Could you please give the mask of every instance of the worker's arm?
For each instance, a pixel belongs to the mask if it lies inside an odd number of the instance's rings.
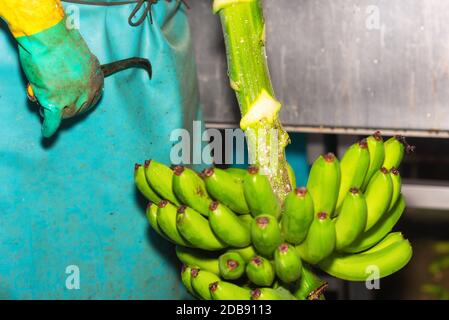
[[[57,0],[1,0],[0,5],[0,17],[6,21],[11,32],[19,44],[19,55],[22,66],[30,84],[31,92],[41,105],[44,118],[42,130],[44,136],[48,137],[54,134],[61,123],[61,119],[71,117],[88,109],[95,104],[101,94],[103,86],[103,76],[97,59],[90,51],[77,29],[68,29],[65,23],[65,16],[61,2]]]

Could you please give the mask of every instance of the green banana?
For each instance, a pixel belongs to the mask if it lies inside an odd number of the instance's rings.
[[[297,300],[288,290],[282,287],[279,287],[275,289],[271,288],[257,288],[251,291],[251,299],[254,300]]]
[[[223,249],[228,246],[216,236],[210,226],[208,220],[199,213],[193,209],[184,205],[178,208],[177,213],[176,225],[178,230],[185,239],[195,247],[201,249],[211,251],[215,251]]]
[[[331,275],[338,278],[351,281],[366,281],[369,277],[370,267],[377,267],[379,278],[383,278],[396,272],[403,268],[409,261],[412,255],[412,248],[408,240],[399,240],[377,251],[376,246],[382,246],[382,242],[376,245],[371,253],[347,254],[336,254],[329,257],[322,261],[319,265],[322,270]]]
[[[363,185],[362,186],[362,190],[365,190],[368,184],[372,177],[382,166],[384,162],[385,156],[385,151],[383,139],[381,135],[380,131],[376,131],[373,135],[367,138],[368,149],[370,157],[370,161],[368,170],[364,179]]]
[[[401,193],[402,180],[400,174],[399,170],[393,167],[390,171],[390,175],[392,182],[393,189],[392,194],[392,198],[390,202],[390,205],[388,210],[391,210],[396,203]]]
[[[269,180],[267,176],[259,173],[259,168],[253,166],[248,169],[248,173],[245,177],[243,185],[245,198],[253,216],[258,216],[262,214],[269,214],[277,218],[278,218],[281,212],[281,207],[277,197],[273,191]]]
[[[352,243],[364,232],[367,220],[367,206],[364,195],[356,188],[351,188],[347,194],[341,208],[338,213],[337,217],[334,221],[336,233],[336,250],[340,251]]]
[[[404,197],[401,194],[396,203],[390,211],[386,214],[369,230],[360,235],[350,246],[346,247],[343,251],[349,253],[354,253],[363,251],[369,249],[377,243],[387,235],[391,231],[398,221],[403,213],[406,205]]]
[[[322,280],[316,276],[312,269],[309,265],[304,263],[302,269],[300,278],[297,282],[296,287],[293,292],[293,294],[297,299],[302,300],[318,300],[322,297],[324,292],[328,288],[328,283]]]
[[[184,246],[176,246],[176,254],[178,258],[182,263],[191,267],[199,268],[202,270],[208,271],[218,275],[220,274],[218,258],[216,254],[213,254],[209,252],[206,252],[195,249],[183,247]]]
[[[313,163],[310,173],[307,185],[307,188],[312,197],[314,205],[314,212],[325,212],[332,216],[336,206],[340,185],[341,178],[339,161],[332,152],[320,157]]]
[[[225,205],[235,212],[241,214],[248,214],[250,211],[247,205],[243,189],[243,181],[224,170],[216,168],[209,168],[204,170],[202,174],[204,178],[206,187],[211,196]]]
[[[139,164],[135,164],[134,177],[135,184],[138,189],[142,195],[143,195],[150,201],[157,204],[161,201],[161,199],[156,193],[149,185],[145,176],[145,170],[143,166]]]
[[[350,188],[355,188],[359,189],[361,188],[368,170],[370,162],[370,155],[368,149],[368,144],[366,140],[361,140],[361,141],[350,146],[343,157],[340,163],[341,173],[341,181],[337,203],[336,207],[337,211],[341,206]]]
[[[281,224],[282,226],[282,230],[285,240],[293,244],[300,244],[305,238],[309,228],[313,220],[314,207],[312,197],[306,188],[298,188],[288,194],[285,200],[284,206],[284,210]]]
[[[177,208],[166,200],[162,200],[158,205],[157,218],[157,223],[159,227],[163,232],[171,241],[175,243],[183,246],[190,247],[191,245],[187,240],[182,237],[177,228],[176,223]]]
[[[287,163],[287,169],[290,182],[291,188],[291,190],[295,190],[296,188],[296,177],[295,173],[293,169],[289,163]]]
[[[223,279],[228,280],[235,280],[240,278],[245,272],[246,262],[239,253],[235,252],[229,252],[222,254],[219,258],[219,264],[220,274]]]
[[[370,254],[385,248],[396,242],[404,240],[403,234],[400,232],[392,232],[388,234],[378,243],[378,244],[369,249],[360,253],[364,254]]]
[[[365,198],[367,206],[367,220],[365,230],[366,231],[373,227],[382,217],[387,211],[389,207],[392,198],[393,190],[393,184],[389,172],[386,168],[382,167],[373,177],[367,187],[365,193]]]
[[[146,160],[145,163],[145,175],[148,182],[152,189],[163,199],[165,199],[171,202],[177,206],[181,205],[180,204],[173,191],[173,171],[168,167],[163,164],[158,162],[154,160]]]
[[[322,260],[331,254],[335,248],[336,236],[335,226],[328,213],[321,212],[316,214],[305,239],[301,244],[296,247],[298,253],[303,261],[313,264],[315,264]]]
[[[385,142],[384,146],[385,150],[385,157],[384,162],[382,166],[389,170],[393,168],[398,168],[403,159],[406,148],[408,151],[410,147],[407,144],[403,136],[394,136]]]
[[[205,184],[201,177],[194,171],[188,168],[181,166],[177,166],[173,168],[173,190],[176,196],[183,204],[187,205],[198,212],[205,216],[209,215],[208,214],[208,210],[209,204],[212,200],[207,193]]]
[[[235,178],[236,178],[240,180],[243,182],[244,177],[245,178],[247,171],[247,170],[239,168],[228,168],[224,170]]]
[[[275,270],[277,275],[279,279],[285,283],[290,283],[300,278],[301,274],[302,264],[301,260],[298,256],[294,247],[291,246],[286,243],[284,243],[279,246],[275,252],[274,256]]]
[[[258,286],[271,286],[274,280],[275,276],[275,272],[273,267],[270,261],[260,256],[255,256],[246,266],[246,274],[249,280],[254,284]]]
[[[146,209],[146,216],[151,226],[158,234],[167,239],[167,238],[160,228],[158,224],[157,219],[158,205],[155,204],[151,202],[149,202]]]
[[[278,222],[273,216],[269,215],[260,215],[255,218],[251,226],[251,239],[254,246],[259,253],[267,257],[271,257],[276,248],[280,245],[282,241],[280,229]]]
[[[241,287],[232,283],[227,282],[223,281],[218,281],[213,283],[209,285],[210,292],[213,300],[250,300],[251,296],[251,292],[250,289]]]
[[[238,216],[239,219],[248,230],[250,230],[253,219],[252,215],[248,214],[244,214],[246,215],[242,215]]]
[[[215,282],[220,281],[219,277],[216,274],[203,270],[198,269],[194,267],[191,271],[191,284],[194,291],[196,295],[198,295],[201,299],[206,300],[213,300],[209,289],[209,285]]]
[[[210,203],[209,210],[209,223],[213,231],[222,241],[231,246],[240,248],[245,247],[251,244],[251,238],[249,230],[246,224],[234,213],[224,205],[214,201]]]
[[[254,247],[250,245],[250,246],[243,248],[234,248],[227,251],[228,252],[233,252],[237,253],[243,258],[246,263],[250,261],[251,261],[252,258],[257,255],[257,254]]]
[[[187,291],[191,294],[195,296],[196,295],[192,287],[191,282],[191,268],[188,266],[184,264],[182,265],[181,274],[181,280]]]

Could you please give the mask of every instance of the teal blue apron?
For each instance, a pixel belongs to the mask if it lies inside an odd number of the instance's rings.
[[[26,81],[21,73],[15,44],[3,24],[0,33],[0,299],[179,299],[187,296],[179,280],[179,264],[176,260],[173,247],[150,230],[144,214],[145,202],[133,185],[133,164],[151,158],[170,164],[170,132],[177,128],[190,128],[193,120],[201,120],[195,65],[185,6],[176,1],[167,2],[160,0],[152,9],[154,23],[150,25],[149,16],[140,26],[132,27],[127,22],[135,4],[111,6],[76,5],[65,3],[66,10],[76,17],[78,8],[80,32],[101,64],[136,56],[150,59],[153,66],[153,78],[150,82],[145,71],[140,69],[125,70],[106,79],[104,96],[94,111],[78,119],[64,121],[61,130],[54,138],[46,140],[41,139],[40,122],[37,106],[27,101],[25,90]]]

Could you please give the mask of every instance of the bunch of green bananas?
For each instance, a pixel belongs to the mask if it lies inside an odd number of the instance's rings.
[[[402,137],[393,137],[384,143],[380,133],[375,134],[351,146],[340,161],[332,154],[321,156],[312,164],[307,187],[296,188],[293,169],[289,167],[292,190],[282,204],[272,190],[269,179],[253,166],[247,170],[210,168],[200,174],[186,167],[178,166],[170,168],[153,160],[135,166],[135,183],[142,194],[150,201],[146,213],[152,228],[163,237],[176,245],[176,254],[183,264],[181,279],[188,291],[197,298],[222,300],[231,299],[307,299],[320,298],[327,284],[315,276],[312,268],[318,268],[332,276],[351,281],[365,281],[375,267],[379,277],[385,277],[399,270],[407,264],[412,254],[411,244],[398,232],[391,232],[405,209],[405,200],[401,193],[401,180],[398,168],[406,151],[410,148]]]

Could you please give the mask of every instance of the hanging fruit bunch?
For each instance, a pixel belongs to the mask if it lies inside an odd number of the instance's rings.
[[[234,300],[239,299],[269,300],[322,299],[327,284],[316,275],[317,268],[335,277],[351,281],[366,281],[373,271],[380,279],[399,270],[407,264],[412,254],[410,243],[398,232],[391,232],[405,209],[405,200],[401,193],[401,181],[398,169],[405,152],[412,150],[403,137],[396,136],[384,142],[379,132],[351,146],[340,161],[332,154],[321,155],[312,165],[307,186],[296,188],[294,171],[285,159],[285,148],[290,141],[279,120],[281,105],[275,97],[268,70],[265,51],[265,24],[260,0],[214,0],[213,11],[219,14],[223,27],[228,60],[230,83],[236,94],[242,117],[240,126],[246,133],[249,151],[254,164],[247,170],[210,168],[198,173],[186,167],[178,166],[170,168],[154,160],[135,166],[135,182],[141,193],[148,198],[147,217],[153,229],[166,239],[175,244],[177,257],[183,263],[181,279],[187,290],[198,299]]]
[[[380,278],[390,275],[405,266],[411,258],[412,249],[408,240],[404,239],[401,233],[391,231],[405,210],[405,201],[401,191],[401,180],[398,168],[406,150],[410,148],[402,137],[394,137],[385,142],[377,131],[374,135],[351,146],[340,161],[332,153],[321,156],[313,163],[306,188],[294,186],[294,171],[290,168],[292,188],[282,205],[272,188],[268,177],[260,172],[258,166],[251,166],[248,170],[209,168],[200,173],[181,166],[168,167],[153,160],[135,167],[135,182],[140,192],[150,200],[147,210],[147,217],[153,229],[166,239],[177,245],[176,250],[177,255],[184,265],[182,269],[182,281],[191,294],[201,299],[303,299],[320,297],[326,284],[314,275],[313,269],[317,268],[337,278],[353,281],[366,281],[371,274],[367,271],[374,266]]]

